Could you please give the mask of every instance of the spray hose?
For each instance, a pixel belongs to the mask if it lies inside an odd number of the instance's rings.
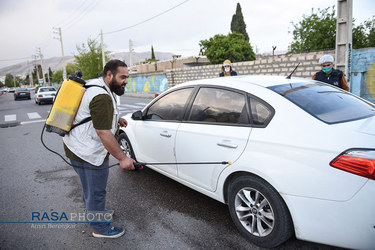
[[[191,162],[171,163],[163,163],[157,162],[159,163],[154,163],[134,162],[133,165],[135,169],[136,170],[142,170],[145,166],[150,165],[208,165],[212,164],[223,165],[231,165],[231,161],[221,161],[217,162]],[[41,134],[41,142],[46,149],[51,152],[57,155],[66,163],[71,166],[75,168],[85,169],[92,170],[101,170],[110,168],[119,165],[119,163],[114,164],[106,167],[92,167],[74,166],[70,163],[61,155],[57,152],[51,149],[46,146],[43,140],[43,136],[46,125],[45,123],[44,125]]]

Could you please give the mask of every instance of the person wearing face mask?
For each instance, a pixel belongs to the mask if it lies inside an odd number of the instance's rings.
[[[65,154],[69,159],[80,179],[82,186],[83,199],[86,209],[87,219],[89,214],[96,214],[103,220],[92,222],[89,220],[90,224],[93,229],[93,236],[100,238],[116,238],[122,236],[125,232],[123,228],[115,227],[109,222],[114,210],[105,210],[106,196],[106,189],[109,172],[109,153],[118,160],[121,168],[125,170],[134,170],[134,160],[126,156],[114,136],[117,130],[118,125],[126,127],[127,123],[125,119],[119,117],[119,113],[114,95],[123,95],[127,84],[129,75],[127,65],[123,62],[119,60],[110,60],[105,66],[103,72],[103,77],[92,80],[86,84],[87,89],[83,96],[73,124],[81,124],[73,129],[63,138]],[[83,120],[87,120],[91,117],[88,122],[82,123]]]
[[[333,64],[334,60],[333,56],[326,54],[328,55],[324,55],[319,59],[319,63],[322,69],[322,70],[318,72],[313,75],[312,79],[315,80],[321,81],[341,88],[349,92],[349,88],[343,72],[341,70],[335,69],[333,68]]]
[[[229,60],[225,60],[223,63],[222,67],[222,71],[219,75],[219,77],[230,76],[235,76],[237,75],[236,71],[233,70],[231,65],[231,61]]]

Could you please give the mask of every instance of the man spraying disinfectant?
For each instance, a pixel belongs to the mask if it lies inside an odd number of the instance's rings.
[[[73,124],[78,124],[89,117],[92,119],[77,126],[64,136],[63,140],[65,153],[70,160],[81,181],[83,194],[83,199],[87,211],[106,211],[106,189],[109,172],[109,153],[118,160],[121,167],[126,170],[134,170],[134,160],[127,157],[121,149],[114,136],[117,130],[117,126],[127,126],[126,120],[119,117],[119,113],[113,93],[119,96],[123,95],[127,84],[129,75],[127,65],[123,62],[119,60],[111,60],[105,66],[103,72],[103,77],[93,80],[87,83],[88,87],[83,96],[76,115]],[[94,222],[89,224],[94,228],[93,236],[103,238],[116,238],[122,236],[126,231],[122,228],[113,226],[108,222]],[[90,87],[91,84],[100,87]],[[99,171],[98,168],[104,168]]]

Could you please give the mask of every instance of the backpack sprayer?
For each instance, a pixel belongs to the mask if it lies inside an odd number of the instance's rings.
[[[69,79],[65,80],[62,85],[56,96],[54,103],[52,107],[48,118],[46,122],[46,132],[53,132],[58,134],[61,136],[65,136],[65,134],[68,134],[72,127],[73,122],[77,112],[83,96],[86,90],[85,86],[86,82],[82,79],[81,80],[82,75],[81,71],[77,71],[74,76],[70,76]]]
[[[60,136],[64,136],[70,132],[73,128],[91,120],[91,117],[86,118],[79,123],[72,126],[74,120],[83,96],[88,87],[102,87],[93,85],[85,86],[86,82],[82,79],[82,71],[77,71],[74,76],[70,76],[69,79],[65,80],[57,94],[49,115],[43,128],[41,134],[41,142],[46,149],[59,156],[69,165],[72,166],[66,159],[57,152],[52,150],[45,145],[43,138],[44,129],[48,132],[53,132],[59,134]],[[142,170],[147,165],[177,165],[200,164],[198,165],[212,164],[231,165],[231,161],[223,161],[219,162],[194,162],[172,163],[150,163],[134,162],[135,170]],[[113,167],[120,164],[118,163],[103,168],[87,167],[78,167],[80,168],[94,170],[101,170]]]

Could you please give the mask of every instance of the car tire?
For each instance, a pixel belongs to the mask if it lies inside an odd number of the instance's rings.
[[[135,160],[136,160],[134,152],[131,144],[129,139],[125,133],[121,133],[118,138],[118,142],[121,148],[127,157],[129,157]]]
[[[293,223],[288,209],[284,201],[278,192],[267,182],[256,176],[247,175],[236,178],[229,186],[228,201],[230,214],[235,225],[244,236],[257,246],[267,248],[272,248],[278,246],[288,240],[293,234]]]

